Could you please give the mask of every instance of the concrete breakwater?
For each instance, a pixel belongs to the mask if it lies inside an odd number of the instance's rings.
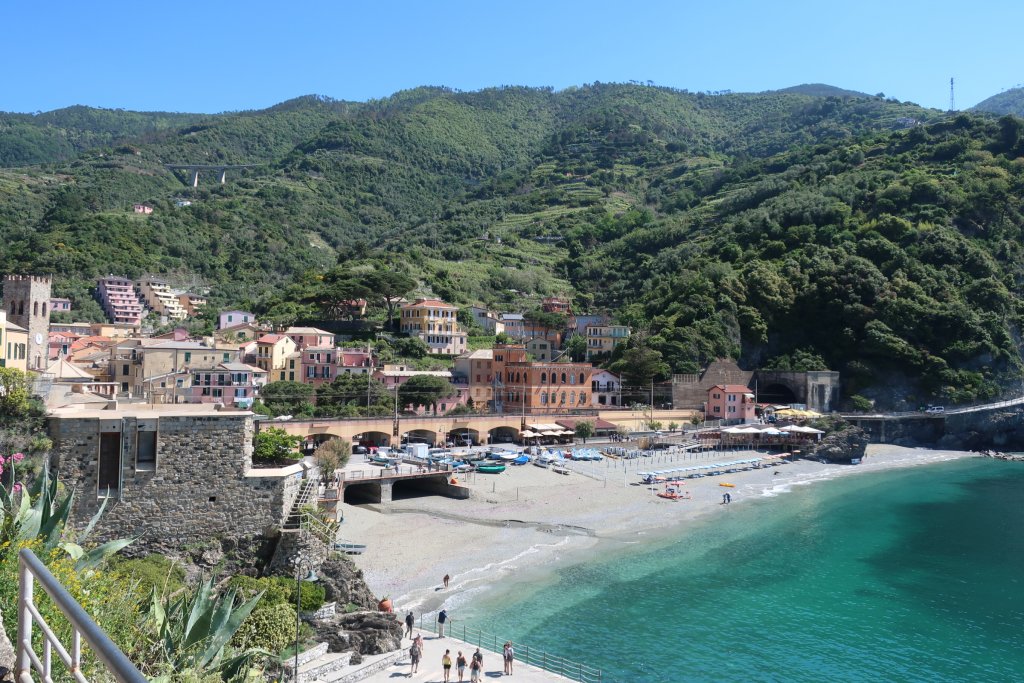
[[[847,416],[848,420],[866,431],[871,442],[913,447],[929,447],[950,450],[982,451],[987,450],[1010,451],[1024,450],[1024,405],[1012,405],[960,412],[951,412],[941,415],[928,415],[920,414]]]

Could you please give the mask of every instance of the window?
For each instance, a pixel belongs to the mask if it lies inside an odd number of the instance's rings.
[[[130,368],[129,364],[123,364],[122,369],[122,375],[129,375],[130,373]]]
[[[228,362],[229,360],[230,355],[228,352],[224,352],[226,353],[223,353],[223,362]]]
[[[230,313],[227,317],[227,322],[230,323],[233,321],[233,315],[230,315]]]
[[[295,373],[294,372],[290,372],[288,373],[289,377],[289,381],[294,381],[295,377]]]
[[[186,364],[191,362],[191,356],[192,356],[191,352],[185,352],[184,357],[185,355],[184,361]]]
[[[714,413],[720,413],[721,411],[721,410],[720,406],[714,406]]]

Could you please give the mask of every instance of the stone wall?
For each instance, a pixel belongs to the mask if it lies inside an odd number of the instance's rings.
[[[111,413],[112,418],[64,416],[49,419],[49,432],[54,444],[50,460],[65,485],[76,490],[72,518],[74,526],[83,527],[104,503],[103,492],[99,491],[100,445],[103,433],[111,450],[120,438],[120,488],[112,491],[105,512],[94,530],[94,540],[128,537],[140,538],[136,545],[155,550],[216,541],[225,538],[249,538],[267,534],[281,525],[301,484],[304,468],[297,465],[270,473],[251,470],[253,423],[251,415],[227,413],[192,415],[130,417]],[[139,462],[140,444],[152,430],[156,432],[156,463]],[[117,472],[116,452],[112,471]]]

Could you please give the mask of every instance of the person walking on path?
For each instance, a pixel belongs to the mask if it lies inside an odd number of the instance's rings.
[[[513,672],[514,650],[511,641],[505,643],[503,650],[504,672],[507,675],[511,675]]]
[[[448,616],[446,610],[442,609],[438,614],[437,618],[438,628],[438,637],[441,638],[445,637],[445,624],[448,620]]]
[[[482,658],[478,658],[476,654],[479,654],[479,649],[474,654],[470,663],[470,671],[471,677],[470,679],[471,683],[479,683],[482,666]]]
[[[422,651],[417,641],[414,641],[409,651],[410,657],[411,670],[409,675],[410,677],[418,671],[418,666],[422,653]]]
[[[407,629],[407,637],[411,638],[413,637],[414,617],[413,612],[410,610],[405,618],[405,622]]]
[[[450,577],[447,573],[443,578],[443,585],[446,590],[449,586]]]
[[[450,650],[446,649],[444,654],[442,658],[442,664],[444,676],[443,681],[445,683],[449,683],[450,679],[450,673],[452,665],[452,659],[450,655]]]
[[[458,651],[458,654],[456,660],[456,665],[458,676],[458,682],[463,683],[464,674],[467,664],[467,660],[462,651]]]

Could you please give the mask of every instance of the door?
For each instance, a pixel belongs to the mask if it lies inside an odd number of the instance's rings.
[[[108,495],[108,489],[111,495],[119,493],[121,473],[121,434],[117,432],[103,432],[100,436],[100,446],[98,480],[98,495],[103,496]]]

